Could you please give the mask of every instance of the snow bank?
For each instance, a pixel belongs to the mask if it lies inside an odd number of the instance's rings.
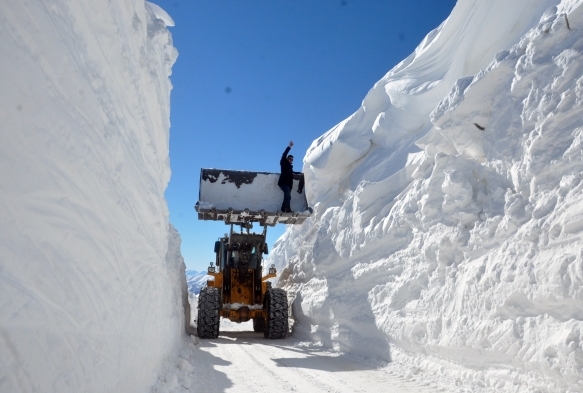
[[[460,0],[447,20],[427,36],[411,56],[398,65],[372,88],[359,110],[313,143],[304,160],[309,205],[315,206],[315,217],[301,227],[289,228],[273,250],[270,262],[284,269],[280,282],[295,298],[296,334],[341,350],[382,357],[411,378],[474,391],[583,391],[583,153],[583,1],[494,1]]]
[[[163,20],[155,16],[147,2],[55,1],[9,1],[0,3],[0,172],[0,358],[0,392],[143,392],[151,387],[163,359],[180,343],[184,319],[180,294],[183,270],[178,234],[169,225],[164,192],[170,176],[168,150],[170,71],[177,54]]]

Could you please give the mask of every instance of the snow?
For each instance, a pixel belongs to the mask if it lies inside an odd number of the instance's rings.
[[[146,1],[146,4],[154,14],[157,19],[162,20],[167,27],[171,27],[175,26],[175,24],[173,20],[165,10],[164,10],[159,6],[153,3],[149,2]]]
[[[164,192],[170,176],[168,145],[170,82],[171,67],[177,55],[163,22],[156,19],[144,2],[6,1],[0,3],[0,137],[0,324],[0,392],[141,392],[149,390],[165,357],[173,353],[182,342],[184,314],[181,301],[181,282],[185,279],[177,232],[170,226]]]
[[[292,337],[273,344],[257,337],[250,323],[236,324],[223,319],[218,340],[202,341],[183,332],[194,326],[196,295],[188,295],[178,233],[169,222],[164,192],[170,176],[168,152],[171,68],[177,55],[166,27],[174,24],[163,9],[149,2],[8,1],[0,4],[0,135],[0,392],[105,392],[263,391],[282,387],[303,391],[350,391],[391,386],[403,390],[502,392],[582,392],[583,380],[583,0],[459,0],[450,17],[422,41],[414,53],[386,74],[368,93],[359,110],[313,142],[304,159],[307,199],[315,214],[302,225],[290,226],[273,248],[267,264],[275,263],[281,275],[277,285],[287,289],[295,320]],[[191,287],[205,276],[192,274]]]
[[[314,216],[300,227],[289,228],[273,249],[270,261],[283,271],[279,284],[295,297],[292,310],[298,321],[294,336],[340,351],[391,360],[405,375],[414,367],[417,380],[468,391],[583,391],[583,255],[581,251],[583,224],[583,87],[582,34],[583,10],[582,1],[483,1],[461,0],[445,22],[427,36],[414,53],[375,84],[356,113],[313,142],[304,159],[308,203],[315,207]]]
[[[420,387],[415,383],[398,377],[390,371],[379,372],[377,363],[353,356],[341,354],[301,342],[292,338],[277,341],[277,345],[263,338],[261,333],[229,328],[223,332],[219,338],[214,340],[186,341],[174,365],[168,365],[152,392],[220,392],[231,393],[242,392],[257,393],[275,391],[289,391],[323,393],[327,392],[350,393],[360,392],[427,393],[435,391],[427,387]]]
[[[220,336],[216,339],[201,340],[195,336],[184,338],[182,348],[173,356],[168,358],[164,364],[152,389],[152,393],[219,392],[242,392],[259,393],[267,391],[332,392],[346,393],[378,391],[385,391],[388,385],[393,393],[428,393],[435,390],[421,385],[415,381],[415,369],[403,377],[397,373],[385,362],[370,358],[341,353],[290,337],[282,340],[265,340],[262,333],[254,333],[252,322],[236,323],[221,318]],[[193,315],[196,314],[197,295],[193,295],[189,298],[193,308]]]

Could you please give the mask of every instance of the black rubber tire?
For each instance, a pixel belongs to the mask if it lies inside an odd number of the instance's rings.
[[[267,291],[265,297],[265,304],[264,306],[267,313],[267,318],[265,322],[264,337],[268,339],[282,339],[286,337],[288,330],[288,310],[287,295],[284,289],[277,288],[272,288]]]
[[[201,289],[198,300],[197,334],[199,338],[209,338],[213,339],[218,337],[219,333],[220,317],[220,297],[219,288],[213,287],[205,287]]]
[[[253,318],[253,326],[254,332],[260,332],[258,333],[264,332],[265,324],[265,319],[262,317],[255,317],[257,318]]]

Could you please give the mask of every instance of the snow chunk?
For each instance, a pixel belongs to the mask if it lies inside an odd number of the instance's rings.
[[[151,2],[146,1],[146,3],[150,8],[155,15],[157,19],[159,19],[163,21],[167,27],[171,27],[175,26],[175,24],[173,20],[168,13],[159,6],[158,5]]]

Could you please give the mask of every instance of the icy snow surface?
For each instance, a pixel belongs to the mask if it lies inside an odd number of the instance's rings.
[[[583,1],[459,0],[450,17],[421,43],[414,53],[394,68],[372,88],[357,111],[313,143],[303,160],[308,203],[316,209],[313,217],[302,226],[289,227],[272,252],[271,259],[283,273],[279,283],[294,297],[293,312],[298,321],[294,335],[338,350],[386,359],[415,379],[463,391],[583,391]]]
[[[177,232],[170,227],[164,192],[170,176],[168,152],[170,73],[176,54],[164,22],[156,17],[144,1],[39,0],[27,1],[0,1],[0,212],[0,392],[145,392],[152,386],[162,362],[182,342],[183,318],[181,291],[184,273]]]

